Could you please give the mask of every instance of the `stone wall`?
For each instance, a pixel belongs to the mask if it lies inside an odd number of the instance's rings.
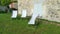
[[[43,7],[43,12],[42,19],[47,19],[48,20],[60,22],[60,0],[46,0],[44,1],[42,7],[43,5],[42,9]],[[23,9],[27,9],[28,15],[27,13],[28,16],[32,15],[33,9],[34,4],[33,3],[34,0],[18,0],[18,14],[22,14],[21,13]]]
[[[33,5],[32,0],[18,0],[18,14],[21,14],[22,10],[25,9],[27,10],[27,16],[30,16],[32,13]]]
[[[46,12],[45,10],[46,15],[44,16],[45,18],[46,19],[54,21],[56,21],[60,22],[60,0],[47,0],[44,5],[46,8]]]

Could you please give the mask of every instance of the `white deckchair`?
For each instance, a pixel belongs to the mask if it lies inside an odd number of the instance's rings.
[[[12,18],[16,18],[17,16],[17,10],[13,10],[12,13],[11,19]]]
[[[27,12],[25,8],[23,11],[22,9],[22,15],[21,16],[22,18],[26,18],[27,14]]]
[[[30,21],[29,20],[28,24],[35,24],[35,21],[38,16],[42,16],[42,5],[40,4],[36,4],[34,5],[33,14]]]

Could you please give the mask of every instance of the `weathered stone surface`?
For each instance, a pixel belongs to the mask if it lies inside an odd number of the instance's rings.
[[[54,21],[56,21],[60,22],[60,0],[45,0],[43,3],[42,1],[43,5],[42,3],[43,8],[42,6],[43,9],[43,12],[42,19],[46,19]],[[34,0],[18,0],[18,13],[21,14],[21,12],[23,9],[27,9],[28,15],[27,13],[28,16],[32,15],[34,4]],[[39,3],[38,1],[37,3]],[[38,0],[36,0],[36,1],[37,1]],[[31,12],[31,10],[32,10],[32,11]]]
[[[27,16],[31,15],[33,7],[33,5],[32,0],[18,0],[18,14],[21,14],[21,11],[24,9],[26,9],[28,13],[27,15],[29,15]]]
[[[56,21],[60,22],[60,0],[47,0],[45,4],[44,4],[46,8],[46,12],[45,10],[46,13],[45,18],[49,20]]]

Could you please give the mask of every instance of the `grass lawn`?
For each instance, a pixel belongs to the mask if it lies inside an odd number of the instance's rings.
[[[13,19],[11,18],[11,14],[9,13],[5,14],[0,14],[0,34],[60,34],[60,24],[56,22],[49,21],[41,19],[38,26],[37,27],[33,26],[29,26],[28,24],[29,18],[23,19],[21,18],[17,19]],[[36,20],[36,22],[37,22],[37,21]]]

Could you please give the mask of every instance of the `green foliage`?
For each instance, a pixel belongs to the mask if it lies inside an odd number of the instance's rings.
[[[0,0],[0,5],[4,6],[9,4],[11,1],[12,0]]]

